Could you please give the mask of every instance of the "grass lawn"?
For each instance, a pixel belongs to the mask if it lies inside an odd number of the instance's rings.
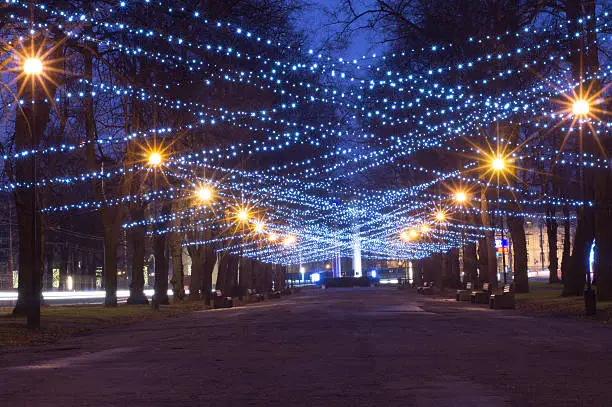
[[[530,292],[525,294],[516,294],[517,306],[518,311],[548,314],[584,316],[584,298],[581,296],[575,297],[561,297],[562,284],[550,284],[543,282],[530,282]],[[597,303],[598,314],[596,318],[605,322],[612,322],[612,302],[607,301]]]
[[[150,305],[131,305],[121,304],[114,308],[108,308],[98,305],[76,306],[63,306],[43,307],[41,311],[41,329],[37,333],[26,330],[26,317],[13,317],[10,313],[11,309],[0,309],[0,347],[29,345],[51,343],[60,339],[85,333],[94,330],[131,324],[136,322],[174,317],[184,313],[206,309],[204,303],[200,301],[179,303],[166,306],[161,306],[159,311],[153,311]]]

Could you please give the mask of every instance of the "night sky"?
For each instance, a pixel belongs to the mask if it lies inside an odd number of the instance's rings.
[[[319,49],[322,42],[336,32],[342,29],[341,25],[334,26],[330,26],[331,20],[329,15],[326,11],[337,9],[342,0],[311,0],[313,6],[306,11],[301,19],[302,27],[308,35],[313,49]],[[339,53],[337,56],[341,56],[354,58],[363,56],[373,52],[380,52],[381,47],[376,42],[372,36],[362,32],[355,35],[351,38],[351,44],[348,49]],[[368,0],[361,0],[364,3]]]

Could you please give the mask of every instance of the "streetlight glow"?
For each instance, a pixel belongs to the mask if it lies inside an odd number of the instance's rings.
[[[284,240],[284,245],[287,246],[291,245],[295,243],[296,243],[296,237],[292,235],[288,235]]]
[[[23,65],[23,72],[27,75],[38,75],[42,74],[44,69],[42,61],[39,58],[33,57],[26,59]]]
[[[506,166],[506,162],[504,158],[500,156],[499,156],[495,158],[494,158],[491,163],[491,168],[495,171],[499,172],[504,170]]]
[[[209,201],[212,197],[212,191],[209,187],[203,186],[196,191],[197,196],[199,200],[205,202]]]
[[[418,233],[415,229],[411,229],[408,233],[408,235],[410,239],[414,239],[418,237]]]
[[[588,115],[590,111],[590,107],[589,102],[583,99],[579,99],[575,101],[574,102],[572,106],[572,111],[575,116],[584,116]]]
[[[278,240],[278,235],[275,233],[273,232],[268,235],[268,237],[269,241],[274,242]]]
[[[446,214],[442,211],[438,211],[435,216],[436,220],[439,222],[444,222],[446,219]]]
[[[427,224],[423,224],[422,226],[421,224],[420,230],[422,234],[427,234],[431,231],[431,227]]]
[[[249,215],[248,211],[244,209],[240,209],[237,214],[237,216],[238,220],[243,222],[249,219]]]
[[[457,202],[461,204],[467,201],[467,194],[463,191],[459,191],[455,193],[454,198]]]
[[[149,165],[154,166],[160,166],[163,160],[162,155],[158,152],[153,152],[149,154],[148,161]]]

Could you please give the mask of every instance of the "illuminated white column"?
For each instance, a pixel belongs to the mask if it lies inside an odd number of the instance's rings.
[[[413,266],[412,262],[409,262],[408,265],[408,272],[409,276],[408,276],[410,284],[411,283],[412,283],[414,279],[414,275]]]
[[[353,263],[354,277],[362,277],[362,271],[361,248],[361,241],[358,232],[354,235],[353,242]]]
[[[334,277],[339,278],[337,277],[341,277],[341,257],[340,252],[337,252],[336,254],[334,272]]]

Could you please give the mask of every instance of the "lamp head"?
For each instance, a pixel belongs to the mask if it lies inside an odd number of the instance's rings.
[[[498,156],[493,159],[491,163],[491,167],[494,171],[499,172],[504,170],[506,166],[506,162],[504,158],[500,156]]]
[[[35,57],[31,57],[26,59],[23,65],[23,72],[27,75],[39,75],[43,73],[44,69],[41,59]]]
[[[590,110],[590,106],[588,101],[583,99],[579,99],[575,101],[574,102],[572,106],[572,111],[575,116],[585,116],[589,114]]]
[[[212,192],[211,188],[205,186],[201,186],[196,192],[197,196],[200,201],[205,202],[209,201],[212,197]]]
[[[457,202],[461,204],[467,201],[467,194],[463,191],[460,191],[456,192],[454,197]]]
[[[149,154],[148,161],[149,165],[157,167],[156,166],[162,165],[161,164],[163,160],[162,155],[158,152],[153,152]]]

